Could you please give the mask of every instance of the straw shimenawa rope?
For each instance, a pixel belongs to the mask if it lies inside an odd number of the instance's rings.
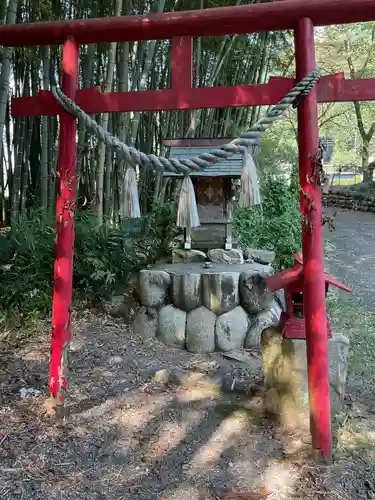
[[[316,69],[299,82],[278,104],[270,108],[266,115],[247,131],[229,143],[221,146],[199,156],[187,159],[167,158],[150,154],[146,154],[122,142],[102,127],[73,101],[65,95],[57,84],[54,74],[51,75],[51,88],[52,94],[65,111],[82,121],[90,131],[107,145],[121,155],[127,163],[145,168],[150,167],[160,171],[167,171],[184,175],[188,175],[192,172],[201,170],[213,164],[219,163],[235,154],[258,144],[261,136],[272,124],[282,116],[289,107],[298,105],[320,79],[320,70]]]

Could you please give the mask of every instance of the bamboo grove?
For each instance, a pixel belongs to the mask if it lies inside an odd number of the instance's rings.
[[[19,215],[31,209],[54,210],[55,196],[55,184],[59,123],[56,117],[26,117],[12,119],[10,107],[10,98],[37,94],[40,89],[49,89],[51,70],[58,76],[61,59],[60,48],[35,47],[11,49],[3,48],[1,54],[0,99],[0,128],[2,136],[0,156],[0,224],[5,226],[18,219]],[[258,118],[260,110],[256,108],[225,109],[117,114],[105,114],[94,117],[104,127],[123,141],[148,153],[165,154],[162,141],[167,138],[231,136],[237,134]],[[194,41],[194,86],[229,85],[265,82],[270,74],[284,74],[288,69],[288,61],[276,55],[286,53],[282,49],[289,44],[288,34],[264,33],[252,35],[198,39]],[[170,41],[150,41],[146,42],[99,44],[80,47],[80,89],[98,85],[105,91],[152,90],[170,87]],[[62,0],[0,0],[0,22],[8,23],[121,15],[140,15],[148,13],[204,8],[204,0],[117,0],[111,1]],[[79,199],[97,215],[99,222],[108,217],[114,221],[121,219],[124,200],[123,182],[126,165],[117,160],[113,152],[88,135],[81,123],[78,129],[77,189]],[[150,171],[140,172],[139,185],[141,209],[145,214],[158,197],[162,188],[161,178]],[[227,5],[239,4],[242,0],[228,0]]]

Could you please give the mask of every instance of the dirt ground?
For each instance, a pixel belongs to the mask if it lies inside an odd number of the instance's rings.
[[[373,490],[373,472],[364,470],[363,477],[354,480],[350,473],[358,475],[357,460],[351,450],[337,454],[334,468],[317,468],[304,451],[310,447],[306,436],[289,437],[298,444],[292,451],[284,444],[288,442],[275,423],[264,417],[260,400],[235,394],[225,395],[217,391],[215,385],[186,386],[159,383],[154,376],[155,371],[165,368],[178,367],[213,377],[230,373],[240,380],[249,377],[258,382],[260,374],[260,359],[255,354],[253,366],[244,368],[218,355],[196,356],[168,348],[157,342],[145,343],[140,339],[133,337],[129,328],[106,317],[89,314],[75,323],[75,335],[71,355],[71,388],[67,402],[69,413],[63,421],[55,421],[45,413],[47,365],[49,352],[48,336],[30,346],[15,350],[3,350],[1,372],[0,499],[67,499],[212,500],[314,498],[374,498],[366,495]],[[361,421],[373,432],[373,420],[366,421],[368,411],[357,405],[361,412]],[[39,389],[42,393],[21,398],[20,391],[24,387]],[[365,464],[372,464],[365,446]]]
[[[349,393],[344,410],[334,422],[335,455],[332,467],[317,466],[309,454],[309,438],[304,434],[285,436],[275,422],[263,415],[261,399],[240,394],[222,394],[214,383],[190,384],[163,384],[153,376],[157,370],[179,367],[215,380],[229,374],[238,380],[249,379],[257,383],[262,377],[259,355],[254,354],[250,365],[242,365],[218,355],[197,356],[169,348],[156,341],[145,342],[133,335],[130,327],[108,317],[87,312],[74,319],[74,339],[71,350],[71,385],[67,402],[68,414],[64,420],[53,420],[45,410],[49,349],[48,329],[31,343],[17,347],[5,342],[0,345],[0,499],[58,500],[257,500],[263,498],[273,500],[292,499],[375,499],[375,399],[368,396],[362,399],[361,377],[368,378],[365,372],[356,372],[349,382]],[[20,389],[31,387],[42,392],[22,397]]]
[[[254,355],[254,366],[242,370],[219,356],[192,356],[183,351],[170,349],[157,342],[147,343],[133,337],[129,328],[108,318],[90,315],[85,320],[80,319],[75,326],[76,333],[71,354],[72,383],[68,401],[69,414],[65,421],[56,423],[45,414],[43,404],[47,397],[45,386],[49,348],[48,338],[14,353],[9,351],[2,382],[2,404],[1,411],[2,431],[0,454],[2,472],[0,480],[0,498],[50,499],[162,499],[201,500],[221,497],[214,490],[227,488],[262,494],[266,490],[278,499],[287,498],[296,490],[301,464],[287,459],[272,423],[263,421],[260,405],[256,402],[218,393],[214,386],[193,387],[165,386],[154,380],[153,372],[164,368],[177,367],[206,372],[234,373],[240,379],[252,371],[255,381],[259,376],[260,360]],[[42,394],[21,399],[19,391],[23,387],[32,387],[41,390]]]

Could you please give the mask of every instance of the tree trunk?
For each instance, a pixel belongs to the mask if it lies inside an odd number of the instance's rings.
[[[201,53],[202,49],[201,38],[200,36],[197,40],[196,68],[195,73],[195,80],[194,85],[196,88],[202,85],[201,76]],[[187,132],[187,137],[195,137],[197,128],[197,110],[193,109],[191,112],[191,119],[188,131]],[[200,9],[204,9],[204,0],[200,0]]]
[[[113,153],[111,148],[106,148],[105,168],[104,189],[103,202],[103,206],[104,214],[107,218],[111,214],[112,204],[112,188],[111,184],[112,178]],[[109,115],[108,128],[109,132],[113,134],[113,122],[112,115]]]
[[[357,122],[358,129],[361,137],[362,143],[361,166],[361,170],[363,174],[363,182],[368,182],[372,179],[372,175],[370,180],[368,169],[369,163],[369,149],[370,143],[375,132],[375,122],[373,122],[367,133],[366,131],[362,114],[361,103],[357,101],[353,102],[355,111]],[[345,43],[346,56],[351,78],[356,80],[357,76],[357,72],[354,65],[354,61],[351,52],[350,42],[348,39]]]
[[[113,196],[114,214],[114,220],[122,219],[124,215],[125,195],[124,179],[125,177],[125,164],[122,158],[118,156],[116,159],[116,169],[115,173],[116,185],[116,189]],[[129,89],[129,67],[130,47],[128,42],[124,42],[120,44],[119,51],[119,57],[118,72],[119,76],[118,81],[118,90],[121,92],[127,92]],[[122,113],[119,115],[118,126],[118,137],[121,142],[126,142],[127,132],[129,121],[129,113]]]
[[[57,163],[58,157],[57,153],[58,149],[57,124],[57,117],[49,117],[49,125],[48,144],[49,150],[48,159],[48,163],[51,167],[50,168],[51,172],[57,172]],[[49,209],[54,210],[56,202],[56,196],[55,179],[51,174],[48,177],[49,182],[48,187],[48,205]]]
[[[11,221],[12,225],[17,221],[20,211],[21,185],[21,179],[24,148],[25,135],[26,123],[26,117],[23,116],[18,119],[19,124],[17,128],[17,140],[15,164],[13,180],[12,193]]]
[[[9,196],[7,206],[4,201],[6,215],[5,220],[8,224],[10,221],[10,202],[13,190],[13,181],[14,177],[13,172],[13,156],[11,136],[11,128],[10,107],[8,102],[6,113],[5,132],[6,137],[7,155],[8,160],[7,171],[7,180],[8,190]]]
[[[86,142],[89,143],[88,133],[86,129],[85,125],[82,121],[78,121],[78,152],[80,153],[77,161],[76,172],[76,190],[78,198],[80,194],[81,171],[86,158]],[[83,79],[82,86],[84,89],[89,88],[92,84],[94,68],[93,61],[94,63],[95,54],[98,50],[97,44],[88,44],[85,56],[83,59],[82,72]],[[96,0],[92,5],[90,17],[94,18],[98,16],[98,3]],[[90,197],[96,196],[92,192]]]
[[[25,211],[27,207],[29,186],[30,182],[30,157],[32,141],[34,121],[36,119],[33,117],[28,118],[28,129],[26,137],[26,143],[24,149],[23,175],[22,183],[21,200],[21,214]]]
[[[42,116],[42,135],[40,175],[40,200],[42,209],[47,209],[48,203],[48,175],[49,155],[48,151],[49,133],[49,116]],[[43,90],[49,90],[50,63],[50,55],[49,46],[42,47],[43,63]]]
[[[142,73],[139,80],[138,90],[145,90],[147,87],[148,77],[151,66],[154,56],[156,44],[155,39],[149,42],[147,50],[145,56],[145,60]],[[136,112],[134,115],[131,126],[131,134],[129,140],[131,146],[134,146],[136,143],[140,118],[140,113]],[[158,0],[157,6],[154,12],[158,13],[164,11],[166,0]]]
[[[2,141],[4,130],[5,119],[8,97],[9,81],[10,77],[11,65],[12,47],[4,47],[3,52],[3,58],[1,75],[0,82],[0,153],[0,158],[3,150],[3,141]],[[7,13],[6,24],[15,24],[17,15],[18,4],[18,0],[9,0],[8,8]]]
[[[104,175],[105,157],[106,147],[104,142],[99,143],[99,153],[97,173],[96,198],[96,213],[99,223],[102,223],[103,219],[103,211]],[[110,92],[112,89],[116,58],[117,42],[112,42],[109,49],[107,70],[106,79],[104,87],[104,92]],[[115,16],[121,16],[123,0],[116,0],[115,9]],[[108,128],[108,122],[109,114],[104,112],[101,125],[106,131]]]
[[[4,183],[6,167],[5,162],[4,153],[4,149],[3,147],[3,152],[0,158],[0,227],[4,225],[6,215],[5,210],[5,187]]]
[[[371,163],[368,167],[367,171],[368,175],[368,182],[373,183],[374,181],[373,177],[375,168],[375,163]]]
[[[370,177],[369,160],[369,142],[366,138],[362,138],[362,142],[361,161],[361,170],[363,174],[363,181],[361,182],[367,183],[372,181],[372,174]]]

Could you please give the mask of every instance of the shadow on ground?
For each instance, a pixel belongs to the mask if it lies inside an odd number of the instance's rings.
[[[233,498],[224,495],[226,489],[247,492],[247,499],[262,498],[265,491],[273,493],[273,498],[289,498],[299,476],[300,465],[285,457],[281,438],[275,425],[263,417],[261,400],[221,394],[214,385],[209,384],[182,388],[156,383],[151,375],[156,369],[174,366],[207,372],[212,367],[239,375],[238,368],[218,356],[192,356],[183,351],[173,350],[155,342],[146,344],[132,336],[126,326],[104,319],[95,324],[82,322],[77,328],[71,354],[72,382],[67,406],[70,412],[65,421],[56,422],[43,413],[46,396],[47,363],[49,352],[48,339],[18,351],[4,353],[2,371],[0,457],[1,470],[0,487],[1,498],[48,499],[150,499],[210,500],[216,498]],[[20,400],[19,389],[32,386],[43,391],[41,396]],[[259,377],[259,360],[254,360],[253,377]]]
[[[260,399],[219,393],[213,385],[174,387],[154,382],[151,374],[157,369],[177,366],[206,373],[212,370],[230,371],[236,376],[259,377],[259,360],[255,359],[252,373],[240,373],[241,369],[217,356],[192,356],[184,351],[172,350],[156,342],[145,343],[133,336],[127,327],[106,318],[91,318],[77,322],[71,356],[72,383],[67,404],[69,414],[65,421],[55,422],[42,412],[45,399],[49,349],[48,339],[42,340],[35,346],[3,353],[0,420],[2,425],[0,440],[0,494],[2,499],[22,498],[28,500],[62,499],[215,500],[250,500],[265,498],[266,492],[272,500],[296,498],[369,498],[360,492],[353,496],[355,487],[367,495],[366,481],[370,481],[367,470],[354,487],[352,480],[336,482],[333,469],[317,469],[306,456],[305,436],[298,437],[302,454],[286,454],[284,445],[285,439],[275,423],[264,417]],[[25,386],[39,388],[44,394],[36,398],[20,400],[19,389]],[[342,446],[346,472],[353,465]],[[368,457],[369,450],[362,449],[362,458]],[[343,458],[336,461],[336,467],[341,467]],[[230,496],[228,491],[243,493]]]

